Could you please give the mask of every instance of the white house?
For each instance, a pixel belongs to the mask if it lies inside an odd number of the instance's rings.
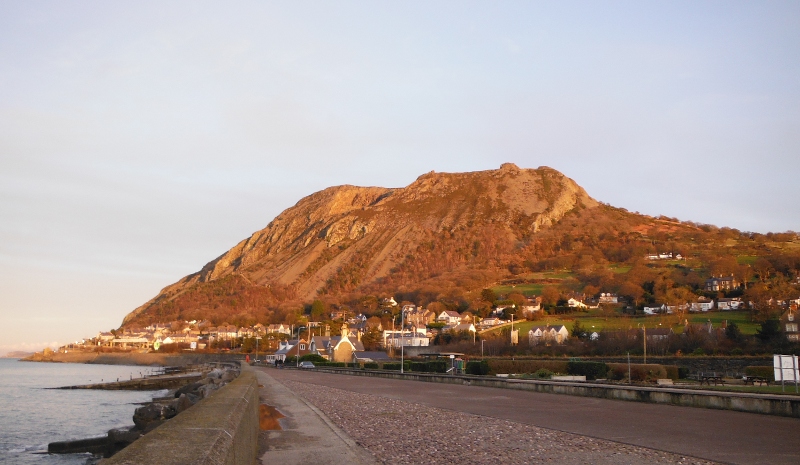
[[[460,324],[462,319],[461,315],[458,312],[446,310],[439,314],[436,321],[441,322],[446,324],[444,325],[452,325],[454,326]]]
[[[413,330],[383,330],[383,347],[398,347],[402,346],[406,347],[413,346],[429,346],[430,339],[427,336],[424,328],[415,329]]]
[[[735,310],[739,308],[742,303],[740,299],[736,298],[721,298],[717,300],[717,308],[724,311],[731,310]]]
[[[588,306],[583,302],[574,298],[570,298],[567,303],[569,307],[574,308],[588,308]]]
[[[617,304],[618,302],[618,297],[616,294],[608,293],[601,293],[600,297],[599,298],[599,303],[602,304]]]
[[[453,331],[463,331],[476,332],[476,330],[475,326],[471,323],[461,323],[452,328]]]
[[[714,301],[703,297],[699,297],[698,302],[694,302],[691,304],[690,311],[701,311],[706,312],[714,308]]]
[[[559,344],[563,344],[569,337],[569,331],[564,325],[557,325],[555,326],[535,327],[530,330],[528,334],[529,342],[530,345],[535,345],[541,342],[545,343],[552,342]]]
[[[487,328],[499,325],[505,323],[505,321],[498,318],[486,318],[480,321],[480,326],[484,328]]]

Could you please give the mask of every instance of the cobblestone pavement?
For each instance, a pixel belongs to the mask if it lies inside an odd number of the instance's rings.
[[[548,463],[573,464],[714,464],[712,462],[655,450],[536,427],[498,419],[434,408],[383,397],[306,384],[282,379],[283,384],[318,408],[359,444],[371,452],[380,462],[396,464],[485,464],[492,463],[529,464]]]

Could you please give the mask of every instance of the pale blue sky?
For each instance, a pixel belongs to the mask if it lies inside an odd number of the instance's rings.
[[[524,167],[552,166],[574,179],[596,199],[634,211],[763,232],[800,229],[797,181],[800,167],[800,2],[239,2],[233,5],[216,2],[26,2],[0,1],[0,351],[69,341],[117,326],[126,313],[268,223],[278,213],[314,191],[336,184],[406,186],[423,172],[488,170],[508,161]]]

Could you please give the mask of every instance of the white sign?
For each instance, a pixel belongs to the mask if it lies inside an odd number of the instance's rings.
[[[796,382],[800,381],[800,365],[798,362],[798,357],[791,355],[776,355],[774,357],[774,375],[775,381],[787,381]]]
[[[197,348],[197,342],[191,342],[190,345],[191,350],[196,350]]]

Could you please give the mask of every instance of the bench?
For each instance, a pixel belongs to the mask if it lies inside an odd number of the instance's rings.
[[[720,385],[724,385],[725,383],[721,376],[716,376],[714,375],[710,376],[706,376],[704,375],[699,377],[700,383],[700,385],[704,385],[702,384],[705,383],[710,386],[713,383],[715,386],[719,384]]]
[[[747,385],[755,385],[755,383],[759,383],[759,385],[765,385],[769,386],[769,379],[759,376],[746,376],[744,379],[744,384]]]

